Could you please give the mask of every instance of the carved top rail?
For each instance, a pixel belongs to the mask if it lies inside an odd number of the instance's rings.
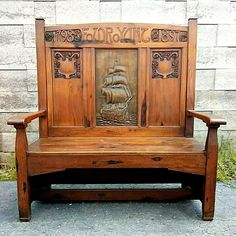
[[[132,47],[136,46],[151,46],[152,44],[156,45],[158,43],[168,43],[171,47],[171,44],[186,44],[188,40],[188,27],[186,26],[163,25],[149,24],[118,23],[96,23],[92,24],[70,25],[65,25],[49,26],[45,27],[45,37],[46,45],[50,47],[66,44],[73,47],[104,46],[124,45]]]

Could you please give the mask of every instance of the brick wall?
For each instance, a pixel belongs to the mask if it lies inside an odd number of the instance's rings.
[[[37,97],[34,20],[38,16],[46,19],[46,24],[84,23],[95,22],[120,22],[138,22],[180,24],[187,24],[187,19],[191,17],[199,18],[198,38],[196,110],[212,113],[224,117],[228,120],[228,125],[221,128],[221,133],[226,135],[230,132],[232,138],[236,139],[236,0],[135,0],[110,1],[102,0],[70,0],[66,1],[60,0],[49,0],[29,1],[0,1],[0,153],[14,151],[14,142],[15,136],[14,129],[6,125],[7,118],[13,114],[37,110]],[[31,141],[37,138],[37,121],[34,121],[27,130]],[[196,121],[195,128],[195,134],[201,138],[205,135],[205,126]]]

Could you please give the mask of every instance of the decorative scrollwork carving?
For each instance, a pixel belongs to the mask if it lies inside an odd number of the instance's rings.
[[[81,77],[80,60],[80,51],[54,51],[54,74],[55,78],[62,78],[66,79],[79,78]]]
[[[45,34],[45,40],[48,42],[77,42],[81,41],[82,37],[82,33],[80,29],[72,29],[68,30],[64,30],[50,31],[46,31]]]
[[[174,51],[159,51],[156,50],[152,51],[152,78],[164,78],[162,79],[169,78],[178,78],[179,76],[179,52],[178,50]]]
[[[186,42],[187,40],[187,32],[185,31],[169,30],[163,29],[159,29],[154,28],[151,32],[151,40],[154,42]]]

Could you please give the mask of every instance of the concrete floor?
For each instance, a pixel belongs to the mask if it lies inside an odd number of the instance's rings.
[[[173,203],[141,203],[135,202],[117,203],[59,203],[49,204],[38,202],[32,203],[32,220],[27,223],[22,223],[18,221],[16,186],[15,182],[0,182],[0,235],[4,235],[8,236],[13,235],[35,236],[42,235],[76,235],[80,236],[115,235],[133,235],[137,236],[142,235],[148,235],[152,236],[157,235],[192,235],[196,236],[213,235],[221,236],[224,235],[231,236],[236,235],[236,189],[220,184],[217,187],[217,195],[215,220],[211,222],[205,222],[201,220],[201,205],[199,201],[184,201]]]

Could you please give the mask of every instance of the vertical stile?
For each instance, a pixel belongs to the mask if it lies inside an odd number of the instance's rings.
[[[39,110],[42,110],[47,109],[47,91],[46,70],[46,65],[45,44],[44,35],[45,27],[45,23],[44,19],[36,19],[35,25],[36,27],[36,42],[37,62],[37,70],[38,90],[38,100]],[[47,137],[48,135],[48,125],[47,116],[43,118],[39,118],[39,133],[40,137]]]
[[[139,48],[138,51],[138,127],[145,127],[147,122],[146,112],[147,110],[146,91],[146,77],[147,65],[146,67],[147,59],[147,49],[145,48]]]
[[[187,73],[187,87],[186,106],[186,110],[193,109],[194,109],[195,97],[195,83],[196,63],[196,53],[197,33],[197,19],[189,19],[188,26],[189,26],[188,31],[188,55],[187,66],[188,64]],[[192,137],[193,135],[193,129],[194,121],[192,117],[186,117],[185,136],[188,137]]]
[[[187,74],[187,52],[186,47],[183,47],[182,49],[181,58],[182,56],[181,74],[181,80],[180,87],[181,85],[180,92],[180,126],[184,128],[185,124],[186,120],[185,122],[186,110],[185,111],[186,103],[186,92]]]
[[[146,56],[147,60],[145,61],[147,61],[146,68],[149,68],[146,71],[146,127],[149,127],[149,120],[150,104],[150,95],[149,82],[151,75],[151,67],[152,69],[151,60],[151,52],[150,48],[147,48],[146,51]]]
[[[53,125],[53,98],[54,100],[53,93],[53,84],[52,65],[51,61],[52,59],[51,52],[51,48],[46,47],[46,59],[47,65],[46,69],[47,81],[47,98],[48,116],[49,134],[50,136],[50,127],[54,126]]]
[[[91,114],[91,127],[96,127],[96,103],[95,98],[96,100],[95,91],[95,49],[93,48],[91,48],[91,88],[90,92]]]

